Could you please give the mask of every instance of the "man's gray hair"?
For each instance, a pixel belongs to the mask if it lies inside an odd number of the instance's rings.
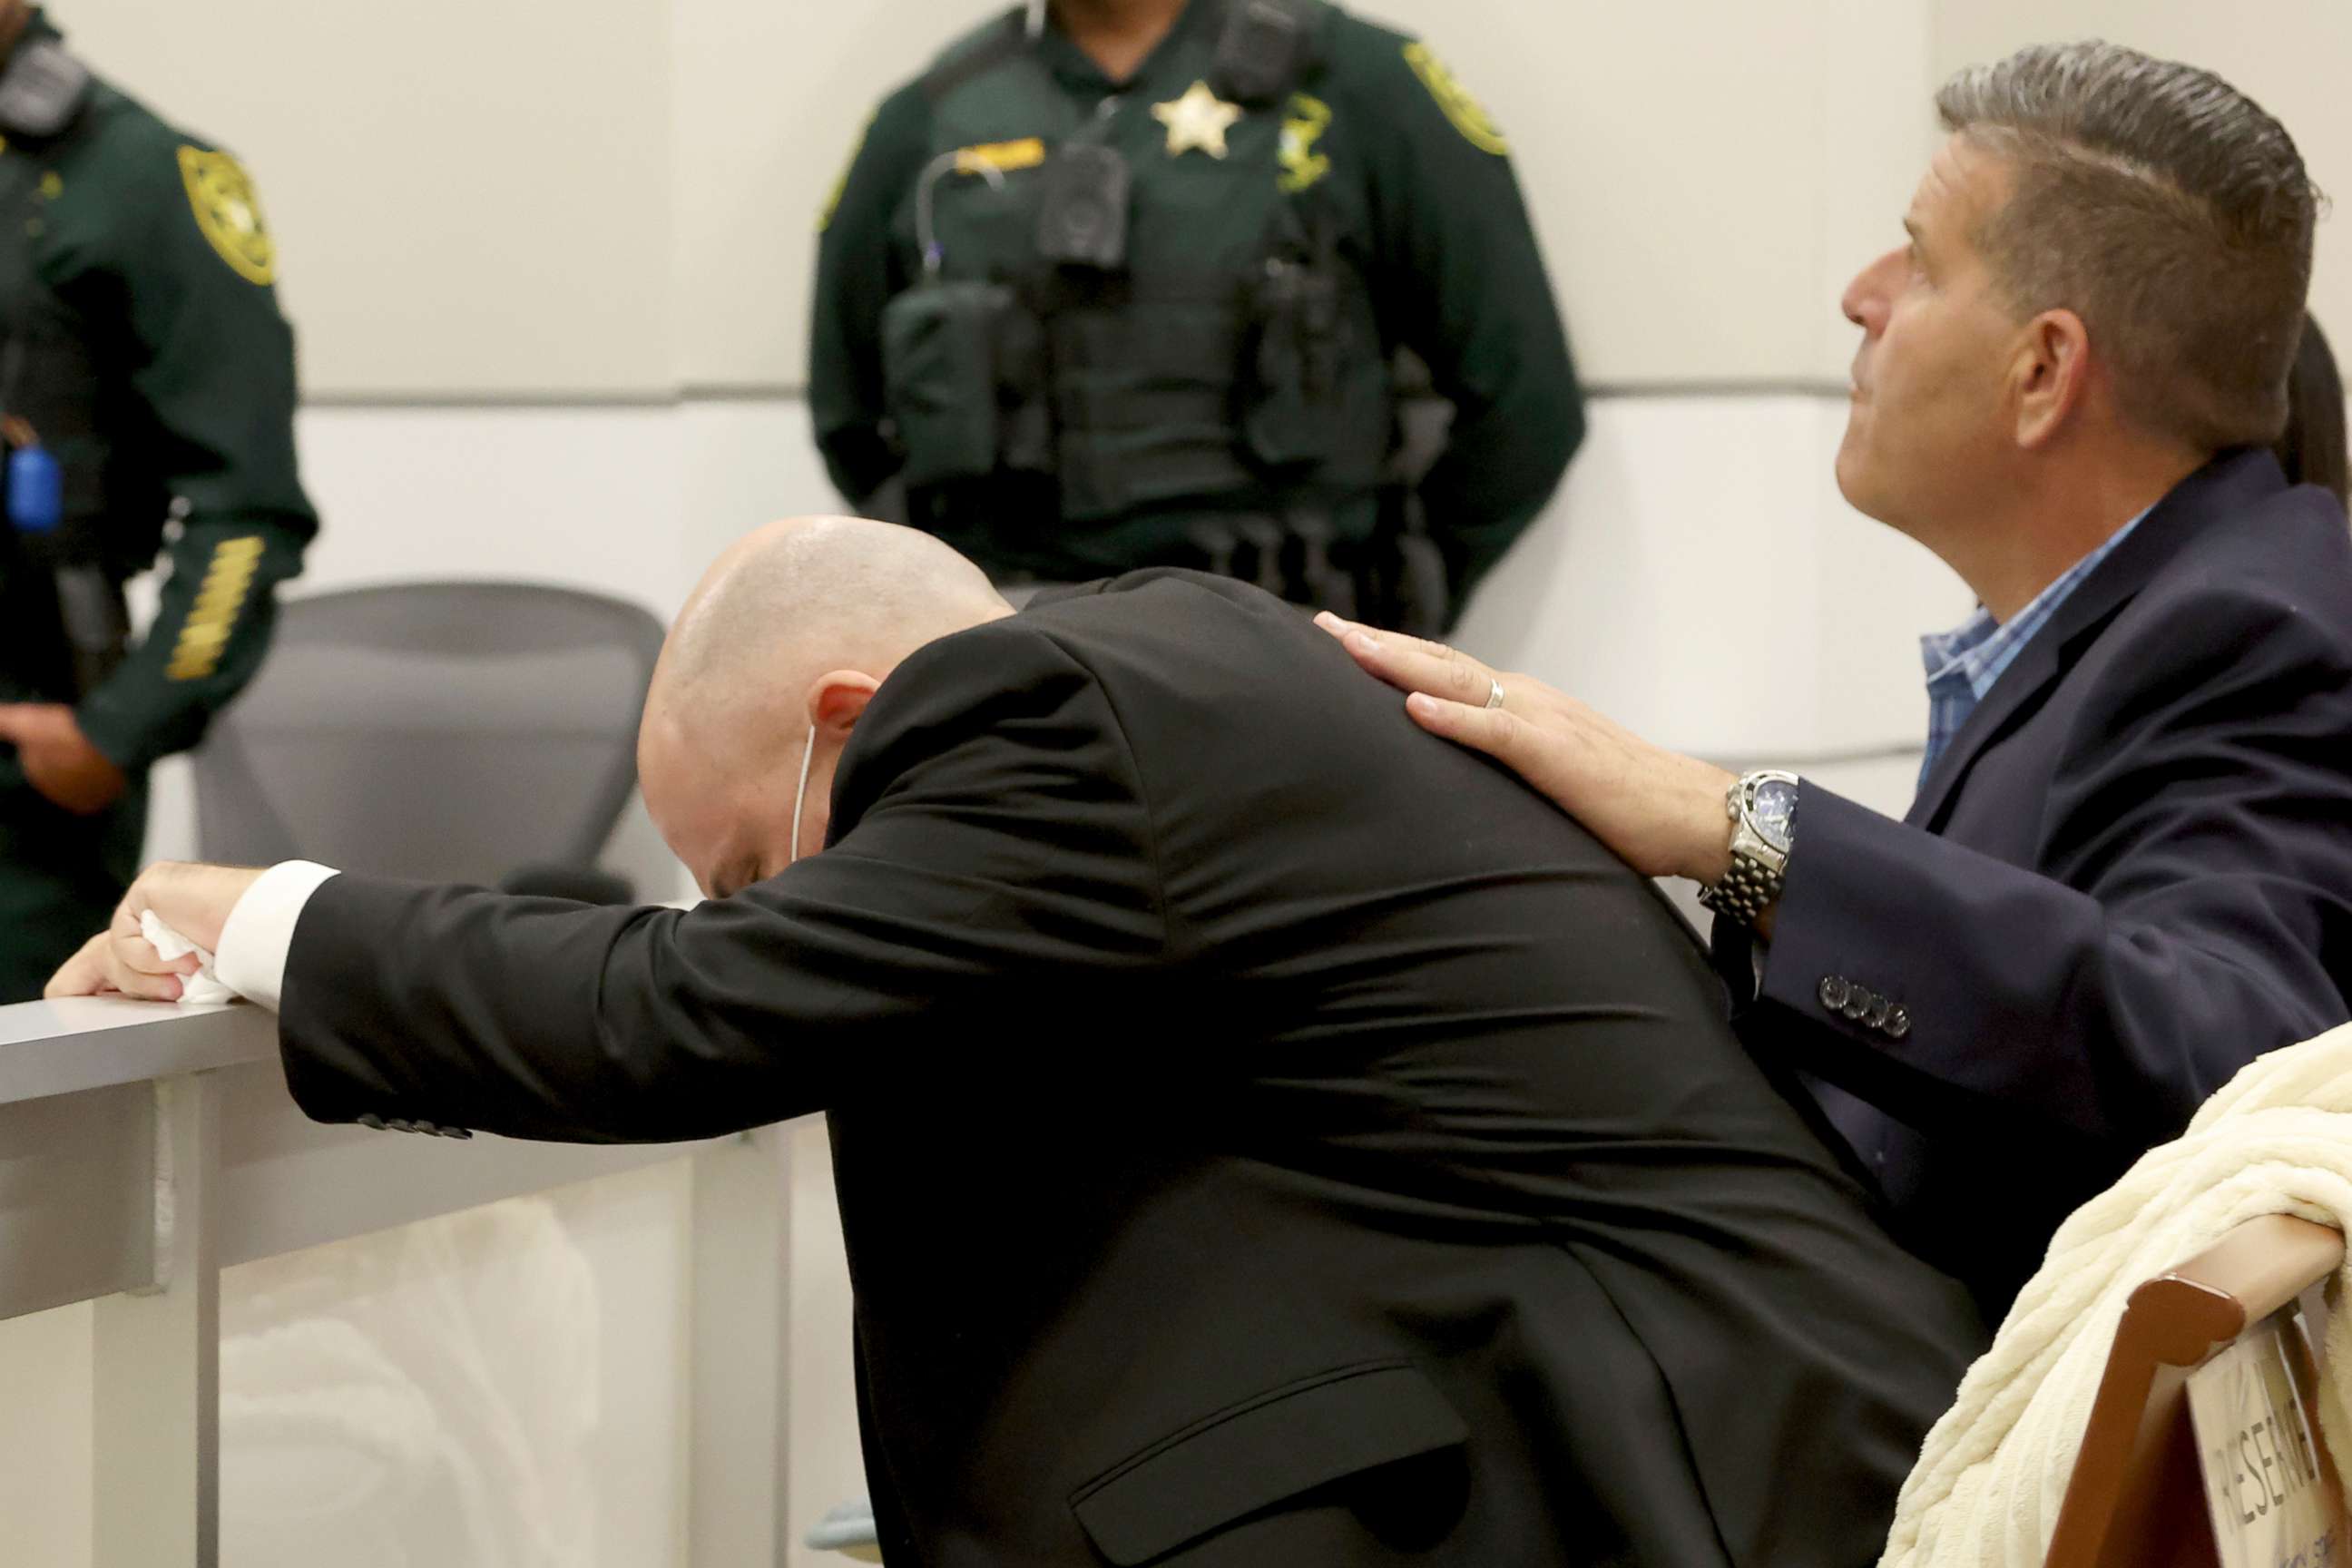
[[[1944,126],[2003,160],[2014,177],[2010,197],[1973,237],[2019,318],[2062,307],[2083,318],[2096,353],[2112,369],[2121,411],[2148,432],[2206,450],[2276,439],[2287,419],[2287,377],[2302,327],[2320,197],[2286,129],[2249,98],[2211,72],[2098,41],[2029,47],[2000,62],[1961,70],[1936,96]]]

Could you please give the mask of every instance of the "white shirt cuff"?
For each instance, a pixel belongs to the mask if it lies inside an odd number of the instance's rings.
[[[223,926],[214,966],[217,979],[242,996],[274,1012],[279,1005],[291,942],[301,912],[316,889],[339,873],[333,868],[299,859],[269,867],[240,897]]]

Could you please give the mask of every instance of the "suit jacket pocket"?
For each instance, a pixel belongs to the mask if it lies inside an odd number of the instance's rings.
[[[1297,1381],[1220,1411],[1150,1446],[1080,1489],[1070,1500],[1077,1520],[1101,1554],[1120,1568],[1131,1568],[1290,1497],[1365,1469],[1462,1445],[1468,1436],[1464,1422],[1421,1372],[1401,1360],[1354,1364]]]

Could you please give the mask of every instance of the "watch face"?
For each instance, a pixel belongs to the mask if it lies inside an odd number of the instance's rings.
[[[1767,779],[1758,784],[1753,790],[1749,811],[1750,824],[1756,833],[1775,850],[1786,855],[1793,842],[1793,819],[1799,788],[1785,780]]]

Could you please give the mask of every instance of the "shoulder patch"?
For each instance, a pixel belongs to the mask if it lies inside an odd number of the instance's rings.
[[[1279,136],[1277,188],[1286,194],[1300,194],[1328,175],[1330,166],[1329,155],[1315,150],[1317,142],[1330,121],[1333,113],[1326,101],[1302,92],[1294,92],[1287,104]]]
[[[1423,42],[1412,42],[1403,47],[1403,58],[1432,95],[1450,122],[1469,142],[1482,152],[1499,156],[1508,155],[1507,142],[1483,109]]]
[[[195,219],[204,236],[232,270],[253,284],[268,285],[274,281],[275,244],[265,226],[257,198],[248,176],[232,155],[184,144],[177,149],[178,163]]]

